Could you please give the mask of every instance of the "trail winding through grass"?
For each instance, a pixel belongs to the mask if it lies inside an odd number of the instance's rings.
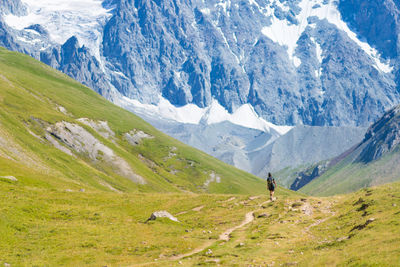
[[[189,252],[183,254],[179,254],[168,258],[163,259],[162,261],[174,261],[178,260],[194,255],[203,251],[214,244],[220,241],[224,241],[226,242],[230,240],[230,235],[235,231],[242,228],[248,224],[254,221],[254,213],[259,210],[259,208],[263,206],[263,205],[272,201],[269,200],[267,201],[262,203],[258,205],[256,209],[247,213],[246,212],[245,219],[238,225],[230,228],[226,230],[221,234],[220,234],[218,239],[216,240],[211,240],[205,243]],[[132,266],[147,266],[156,263],[161,263],[161,261],[155,261],[151,262],[134,265]],[[257,197],[250,197],[250,200],[253,200],[259,198]],[[201,209],[205,206],[203,206],[196,208],[192,210]]]
[[[196,254],[199,253],[219,241],[224,241],[226,242],[230,240],[230,235],[235,231],[241,228],[254,221],[254,213],[259,210],[259,208],[263,206],[265,204],[271,202],[271,200],[262,203],[258,205],[258,208],[254,210],[249,212],[245,215],[245,219],[238,225],[230,228],[226,230],[226,231],[219,235],[219,237],[217,240],[213,240],[205,243],[199,247],[196,248],[190,252],[183,254],[181,254],[168,258],[168,260],[179,260]],[[257,197],[251,197],[248,199],[253,200],[259,198]]]

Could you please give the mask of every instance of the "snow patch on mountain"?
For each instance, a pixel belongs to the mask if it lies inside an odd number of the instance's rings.
[[[343,21],[340,13],[338,9],[335,1],[331,0],[325,5],[320,4],[320,8],[311,8],[312,1],[303,0],[300,5],[302,9],[306,11],[305,15],[308,17],[312,16],[316,16],[321,19],[327,19],[331,23],[335,25],[339,29],[345,32],[348,36],[351,39],[372,58],[375,62],[377,69],[389,74],[394,69],[387,63],[382,61],[379,54],[377,50],[373,48],[366,42],[360,40],[357,36],[357,34],[350,30],[347,24]]]
[[[48,31],[52,41],[58,44],[64,44],[70,37],[75,36],[79,39],[80,45],[84,45],[89,48],[95,57],[101,62],[100,57],[100,46],[102,38],[102,28],[104,23],[111,15],[110,10],[103,8],[102,4],[103,0],[21,0],[28,8],[27,16],[17,16],[10,13],[4,17],[5,22],[11,27],[17,30],[23,30],[28,27],[35,24],[40,24]]]
[[[266,16],[271,18],[271,25],[262,28],[262,33],[273,41],[282,46],[286,46],[289,57],[297,68],[299,65],[299,61],[295,56],[295,50],[297,46],[297,42],[307,26],[312,26],[313,24],[309,22],[308,18],[313,17],[317,17],[322,20],[325,19],[332,24],[336,25],[338,29],[343,31],[362,49],[375,61],[375,67],[379,70],[386,73],[392,72],[393,68],[387,63],[382,61],[378,52],[367,43],[360,40],[354,32],[350,30],[346,23],[342,20],[341,15],[334,0],[302,0],[299,5],[301,12],[296,17],[298,23],[289,22],[287,19],[277,18],[274,13],[274,6],[277,2],[272,2],[269,7],[264,9],[259,7],[261,12]]]
[[[205,124],[210,125],[228,121],[236,125],[237,125],[266,132],[276,131],[279,135],[284,135],[292,129],[292,126],[277,126],[265,120],[258,115],[250,104],[241,105],[234,113],[230,114],[224,107],[219,104],[217,100],[213,100],[211,106],[204,108],[199,108],[197,105],[189,104],[182,107],[176,107],[167,100],[161,96],[158,105],[147,104],[143,104],[136,100],[125,97],[123,97],[115,101],[115,104],[139,114],[144,113],[153,116],[158,116],[161,118],[187,124]]]
[[[322,64],[323,58],[322,54],[323,52],[323,51],[320,44],[314,39],[316,38],[311,37],[311,41],[316,45],[316,52],[317,58],[320,64]]]

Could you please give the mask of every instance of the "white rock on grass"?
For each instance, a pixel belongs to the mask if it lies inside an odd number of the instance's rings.
[[[173,221],[178,222],[179,222],[179,220],[168,212],[166,211],[155,211],[157,212],[153,212],[149,218],[148,218],[146,222],[152,220],[156,220],[158,218],[167,218]]]
[[[115,137],[115,133],[113,132],[109,126],[107,121],[96,121],[86,118],[79,118],[78,121],[90,127],[103,137],[107,139],[111,139],[111,138]]]
[[[65,115],[69,115],[67,109],[65,107],[58,105],[56,109],[60,112],[64,114]]]
[[[142,131],[139,131],[135,129],[124,135],[126,140],[132,145],[134,146],[138,145],[141,141],[143,139],[153,139],[154,137]]]
[[[18,181],[18,179],[13,176],[0,176],[0,178],[1,178],[13,181]]]

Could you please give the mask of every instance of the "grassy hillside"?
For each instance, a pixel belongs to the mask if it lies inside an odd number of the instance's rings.
[[[400,180],[400,106],[397,106],[388,111],[375,123],[368,129],[362,142],[330,161],[326,172],[305,185],[300,191],[307,194],[324,196],[355,191],[361,188],[373,186]]]
[[[0,264],[10,264],[14,266],[74,266],[131,265],[138,262],[146,262],[169,255],[183,253],[203,244],[205,240],[216,240],[223,231],[241,221],[249,207],[245,204],[249,194],[265,194],[266,186],[263,180],[232,167],[164,135],[136,116],[110,103],[92,91],[64,75],[29,57],[0,48]],[[153,211],[166,210],[179,218],[179,224],[165,219],[144,223]],[[281,196],[294,194],[284,189],[278,189]],[[237,195],[221,195],[228,193]]]
[[[46,188],[80,190],[78,189],[129,192],[184,192],[235,193],[261,193],[265,188],[264,181],[221,162],[199,151],[189,147],[163,134],[133,114],[110,103],[94,92],[63,74],[29,57],[0,48],[0,175],[14,176],[24,185],[42,186]]]
[[[386,155],[380,159],[369,164],[357,163],[349,163],[344,161],[330,169],[320,177],[314,180],[299,190],[300,192],[313,195],[326,196],[342,193],[352,192],[362,188],[388,183],[400,180],[400,155],[399,151],[395,151]]]

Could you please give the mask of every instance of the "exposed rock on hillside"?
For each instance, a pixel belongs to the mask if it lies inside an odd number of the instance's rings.
[[[0,178],[12,181],[16,181],[15,182],[19,180],[15,177],[13,176],[0,176]]]
[[[150,139],[154,138],[154,137],[142,131],[139,131],[135,129],[124,135],[126,140],[132,145],[135,146],[139,144],[144,139]]]
[[[137,183],[142,184],[146,183],[144,178],[134,173],[128,163],[123,159],[115,154],[114,151],[102,143],[82,127],[78,125],[62,121],[64,122],[59,122],[54,125],[48,127],[46,131],[55,137],[61,142],[67,146],[72,150],[79,154],[86,155],[93,161],[103,161],[111,165],[121,175],[128,178]]]
[[[111,139],[116,136],[115,135],[115,134],[110,128],[107,121],[95,121],[85,118],[81,118],[77,120],[81,122],[84,124],[92,128],[98,133],[102,136],[107,139]]]
[[[356,161],[367,163],[376,160],[380,158],[384,155],[393,151],[398,148],[398,146],[400,143],[400,106],[397,107],[388,112],[379,120],[369,128],[361,145],[362,150]]]
[[[327,170],[329,165],[329,160],[328,162],[319,164],[299,173],[296,178],[294,182],[291,184],[290,189],[296,191],[298,190],[310,182],[314,179],[322,175]]]

